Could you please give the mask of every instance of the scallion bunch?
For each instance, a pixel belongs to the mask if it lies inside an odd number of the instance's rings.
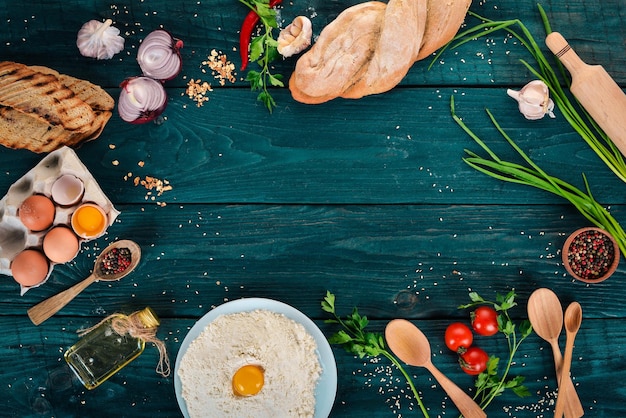
[[[500,21],[493,21],[471,12],[467,13],[483,22],[476,26],[460,33],[444,48],[438,53],[433,62],[448,48],[455,48],[465,43],[501,30],[505,31],[518,40],[530,53],[537,63],[537,69],[523,59],[519,61],[535,76],[548,86],[553,100],[567,121],[616,176],[626,183],[626,163],[620,151],[578,102],[570,98],[561,84],[559,77],[526,26],[519,19]],[[555,67],[567,86],[571,85],[571,81],[568,77],[562,64],[557,60]],[[552,32],[551,27],[544,9],[538,5],[540,15],[547,34]]]
[[[484,158],[469,150],[464,150],[468,156],[463,160],[473,168],[483,173],[500,180],[532,186],[552,193],[562,197],[570,202],[587,219],[595,225],[605,230],[615,238],[622,253],[626,251],[626,233],[616,219],[599,203],[593,197],[583,173],[583,178],[585,185],[586,193],[572,185],[543,171],[507,134],[501,127],[491,112],[487,108],[487,114],[498,131],[528,165],[523,165],[503,160],[488,147],[463,121],[456,113],[454,103],[454,97],[451,97],[451,112],[454,120],[469,136],[487,152],[490,158]]]

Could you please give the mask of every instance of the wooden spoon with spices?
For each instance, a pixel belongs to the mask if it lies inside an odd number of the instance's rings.
[[[130,240],[121,240],[113,243],[106,247],[101,253],[96,260],[93,271],[87,278],[67,289],[47,299],[32,307],[28,311],[28,315],[32,322],[37,326],[52,316],[70,302],[75,297],[86,288],[95,281],[117,281],[124,277],[134,270],[141,258],[141,250],[138,244]]]

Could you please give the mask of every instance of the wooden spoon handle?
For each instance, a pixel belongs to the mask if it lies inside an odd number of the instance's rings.
[[[28,311],[28,315],[32,322],[37,326],[52,316],[66,305],[76,296],[97,279],[92,273],[91,275],[67,289],[47,299],[32,307]]]
[[[555,418],[561,418],[565,412],[566,418],[573,417],[577,418],[583,415],[584,411],[581,404],[570,376],[571,363],[573,354],[573,347],[574,343],[573,338],[568,335],[563,362],[560,373],[557,377],[559,381],[559,388],[555,410]],[[580,411],[576,410],[578,404],[580,407]]]
[[[557,407],[560,399],[563,406],[561,410],[561,417],[564,413],[565,418],[581,418],[584,414],[584,410],[575,388],[569,375],[561,377],[557,399]],[[555,417],[557,411],[555,409]]]
[[[580,400],[568,373],[566,377],[562,379],[563,358],[557,341],[551,342],[551,343],[554,359],[557,381],[559,388],[559,394],[564,398],[565,406],[564,412],[566,418],[579,418],[585,414]]]
[[[485,418],[487,415],[474,400],[470,397],[453,382],[437,369],[432,363],[428,363],[425,367],[429,370],[460,411],[464,418]]]

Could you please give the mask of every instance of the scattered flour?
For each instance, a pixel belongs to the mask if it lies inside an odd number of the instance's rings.
[[[303,326],[281,314],[265,310],[255,311],[222,315],[211,322],[189,346],[181,361],[178,371],[182,387],[182,394],[191,418],[206,417],[255,417],[313,417],[315,408],[315,388],[322,371],[316,351],[316,342]],[[232,375],[244,364],[255,364],[265,369],[264,386],[258,395],[247,397],[234,396],[232,388]]]

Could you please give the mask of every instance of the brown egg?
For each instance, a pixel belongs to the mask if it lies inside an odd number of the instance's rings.
[[[55,214],[55,208],[53,202],[45,196],[41,195],[33,195],[23,201],[19,208],[18,213],[20,220],[26,227],[32,231],[42,231],[50,227],[53,222]]]
[[[17,282],[24,286],[33,286],[42,282],[46,277],[48,273],[49,267],[48,261],[44,255],[39,251],[30,249],[27,249],[18,254],[13,260],[11,264],[11,271],[14,278]]]
[[[46,233],[43,242],[43,249],[46,256],[52,261],[56,263],[65,263],[73,259],[76,255],[79,249],[79,244],[77,236],[68,228],[64,226],[57,226]]]

